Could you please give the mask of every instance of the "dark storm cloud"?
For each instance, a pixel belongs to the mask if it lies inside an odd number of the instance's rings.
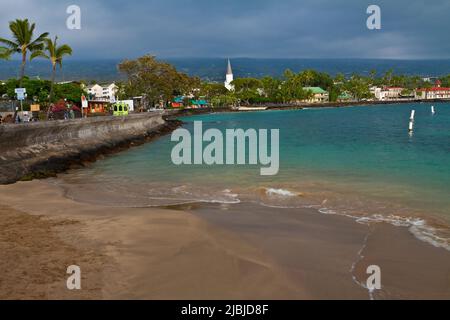
[[[110,58],[133,57],[146,53],[151,53],[166,57],[183,56],[192,56],[208,57],[213,56],[284,57],[433,58],[450,58],[450,20],[447,15],[450,10],[450,0],[397,0],[393,1],[339,0],[181,0],[120,1],[82,0],[61,1],[53,0],[1,0],[0,21],[0,36],[8,36],[7,22],[18,17],[28,17],[38,24],[39,30],[58,34],[63,40],[73,45],[77,58]],[[78,4],[82,10],[82,31],[70,31],[65,26],[67,5]],[[371,4],[378,4],[382,10],[382,30],[372,32],[366,28],[366,9]]]

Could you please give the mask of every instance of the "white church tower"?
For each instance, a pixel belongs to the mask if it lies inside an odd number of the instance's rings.
[[[234,80],[234,78],[231,65],[230,59],[228,59],[228,63],[226,77],[225,86],[229,91],[233,91],[234,89],[234,85],[233,87],[232,83]]]

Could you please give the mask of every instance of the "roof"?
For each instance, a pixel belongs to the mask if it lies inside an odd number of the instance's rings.
[[[108,88],[112,86],[118,87],[117,86],[113,81],[113,83],[101,84],[95,83],[97,84],[92,84],[86,87],[89,89],[92,89],[93,87],[98,86],[104,88]]]
[[[230,59],[228,59],[227,74],[228,75],[233,74],[231,64]]]
[[[421,88],[417,89],[418,92],[422,92],[425,91],[429,92],[432,91],[430,92],[437,91],[450,91],[450,88],[440,87],[433,87],[431,88]]]
[[[304,87],[303,89],[308,91],[312,91],[313,94],[325,94],[328,92],[319,87]]]
[[[353,97],[346,92],[343,93],[341,93],[338,97],[338,99],[350,99]]]
[[[198,100],[192,100],[192,104],[195,105],[208,105],[208,102],[206,100],[202,99]]]

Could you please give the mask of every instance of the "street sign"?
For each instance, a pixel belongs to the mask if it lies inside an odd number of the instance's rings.
[[[35,112],[41,111],[40,110],[40,105],[38,104],[34,104],[30,106],[30,111]]]
[[[23,93],[17,93],[17,100],[21,101],[25,100],[25,94]]]
[[[26,92],[26,88],[17,88],[16,87],[15,92],[18,96],[19,94],[24,95]]]

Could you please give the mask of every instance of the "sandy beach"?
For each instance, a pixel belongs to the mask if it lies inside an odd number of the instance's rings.
[[[63,190],[53,184],[51,180],[22,182],[7,186],[0,186],[0,245],[2,256],[0,263],[0,299],[370,299],[369,292],[360,283],[365,283],[367,266],[374,264],[381,266],[383,288],[372,296],[376,299],[450,299],[450,252],[417,240],[407,229],[381,223],[367,226],[341,216],[322,215],[311,209],[294,210],[281,213],[271,208],[257,210],[250,204],[189,206],[182,208],[121,208],[79,203],[65,197]],[[66,268],[73,264],[81,266],[82,275],[82,291],[69,291],[66,287]]]

